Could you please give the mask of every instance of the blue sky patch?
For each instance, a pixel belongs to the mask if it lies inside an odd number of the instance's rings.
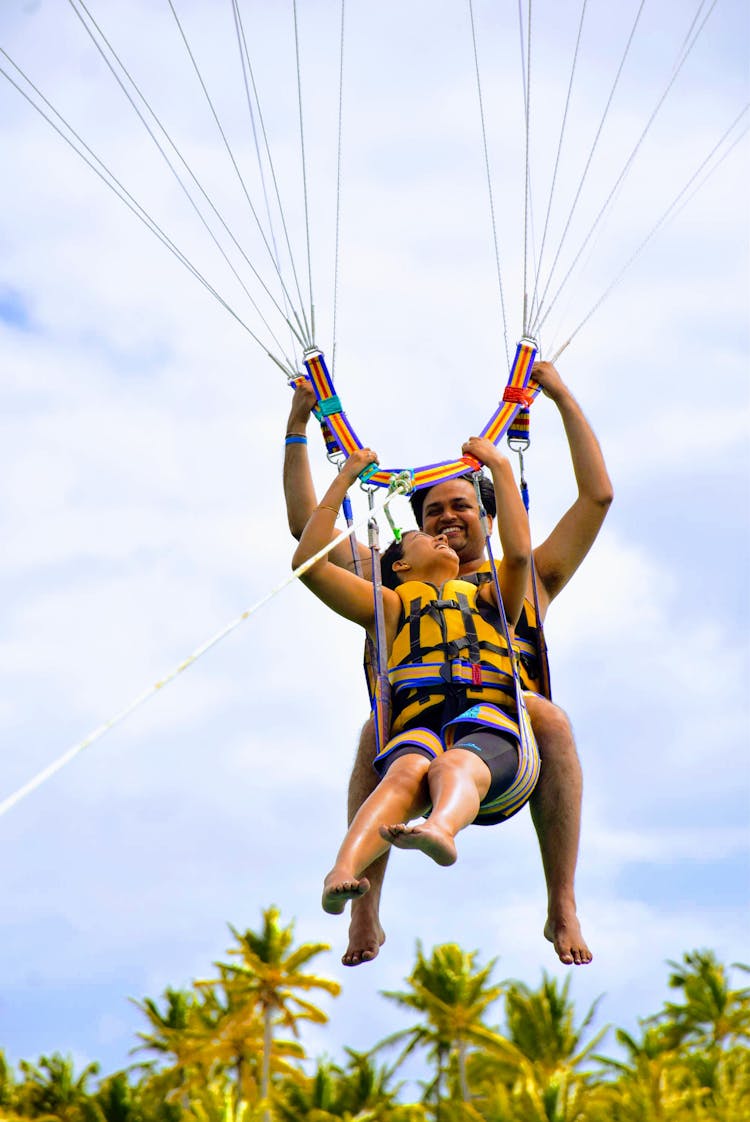
[[[21,296],[17,291],[10,289],[2,289],[0,293],[0,321],[20,330],[29,330],[31,325],[29,311]]]

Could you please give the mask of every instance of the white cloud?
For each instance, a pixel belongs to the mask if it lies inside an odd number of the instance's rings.
[[[281,442],[289,399],[281,374],[245,334],[61,145],[6,85],[0,107],[5,162],[0,288],[15,291],[30,316],[27,328],[2,323],[1,529],[3,795],[174,665],[288,574],[292,549],[281,504]],[[559,970],[542,934],[544,892],[536,841],[527,815],[496,831],[466,831],[455,871],[394,859],[383,901],[389,942],[376,965],[351,972],[336,965],[347,925],[319,913],[319,883],[341,837],[347,774],[366,707],[360,668],[362,637],[297,587],[287,590],[129,721],[31,796],[0,823],[15,859],[4,871],[3,897],[23,929],[3,931],[5,970],[71,992],[94,971],[120,989],[122,1004],[88,1016],[86,1053],[124,1063],[128,993],[152,993],[207,972],[229,942],[223,920],[253,926],[271,900],[298,918],[297,937],[335,943],[326,965],[346,986],[319,1047],[367,1046],[392,1028],[395,1014],[376,991],[401,987],[415,944],[456,939],[534,985],[541,965]],[[608,524],[583,569],[549,613],[554,682],[579,734],[587,779],[580,892],[596,963],[574,981],[580,1003],[608,990],[603,1016],[618,1021],[654,1010],[665,981],[663,960],[702,943],[731,959],[742,956],[741,905],[656,903],[638,868],[673,867],[694,877],[698,899],[707,861],[727,900],[740,902],[733,877],[747,840],[737,811],[744,769],[744,642],[729,595],[737,561],[718,577],[724,499],[695,504],[696,482],[719,469],[739,480],[744,470],[747,264],[740,150],[633,268],[559,362],[602,439],[618,494]],[[451,454],[490,414],[502,385],[502,341],[468,33],[450,5],[428,5],[353,16],[347,74],[337,384],[355,429],[391,463],[428,462]],[[19,3],[0,14],[6,43],[244,314],[252,314],[69,12]],[[586,269],[552,316],[546,342],[565,338],[744,99],[734,6],[712,19]],[[239,230],[251,225],[165,15],[131,4],[108,6],[106,27]],[[513,339],[520,317],[522,127],[504,131],[521,102],[517,34],[505,34],[495,10],[482,13],[481,51],[501,250]],[[309,23],[308,94],[320,120],[308,126],[319,337],[330,336],[337,92],[329,88],[336,13],[325,8]],[[591,14],[564,171],[559,218],[598,120],[628,15],[618,8]],[[637,137],[679,43],[674,11],[644,12],[644,33],[613,107],[612,135]],[[556,410],[539,401],[528,464],[537,541],[573,499],[574,483]],[[539,22],[534,183],[542,185],[555,149],[562,79],[553,66],[573,31],[569,7],[556,4]],[[267,125],[280,142],[280,178],[297,180],[294,85],[277,77],[293,60],[281,10],[257,16],[268,48],[258,62],[260,87],[275,91]],[[247,139],[229,27],[191,2],[183,9],[243,160]],[[580,241],[624,151],[605,138],[571,243]],[[379,43],[389,51],[389,82],[356,58]],[[311,437],[317,486],[331,474]],[[14,1025],[0,1024],[3,1045],[15,1055]],[[706,766],[716,744],[725,749],[727,767]],[[290,236],[303,241],[296,194]],[[24,990],[13,1009],[17,1026],[27,1018]],[[140,28],[148,23],[155,49],[143,53]],[[720,448],[704,432],[719,417]],[[536,240],[545,208],[536,202]]]

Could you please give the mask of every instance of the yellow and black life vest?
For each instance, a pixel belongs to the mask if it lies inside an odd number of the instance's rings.
[[[478,585],[459,579],[446,581],[441,589],[425,582],[408,581],[395,588],[403,604],[402,620],[391,650],[388,663],[393,705],[392,733],[396,733],[428,709],[444,703],[449,695],[460,699],[463,709],[480,701],[494,704],[515,718],[516,708],[512,657],[503,638],[498,612],[490,605],[478,599]]]
[[[549,682],[549,671],[546,660],[546,654],[539,640],[539,630],[534,603],[529,598],[525,598],[519,619],[513,630],[513,647],[516,652],[518,668],[522,689],[546,695],[544,667],[546,669],[546,681]],[[485,561],[479,570],[462,578],[479,586],[492,580],[489,561]]]

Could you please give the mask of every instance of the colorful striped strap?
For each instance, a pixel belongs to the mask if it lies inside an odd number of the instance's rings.
[[[496,444],[505,436],[522,407],[527,408],[538,394],[541,387],[530,381],[530,374],[537,351],[535,341],[523,338],[518,344],[503,399],[480,434]],[[335,388],[323,354],[316,349],[308,352],[303,359],[318,402],[317,408],[330,427],[339,450],[346,456],[363,445],[347,417]],[[473,458],[463,456],[453,460],[443,461],[413,469],[410,474],[414,491],[478,470],[478,464]],[[381,487],[389,487],[394,477],[403,473],[404,468],[390,469],[377,467],[368,475],[367,483]]]

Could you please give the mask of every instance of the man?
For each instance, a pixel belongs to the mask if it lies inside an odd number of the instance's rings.
[[[561,709],[542,697],[527,695],[527,704],[542,760],[541,776],[530,802],[532,818],[538,836],[548,894],[548,912],[543,932],[564,964],[583,965],[593,958],[582,934],[576,908],[574,884],[579,842],[582,787],[581,769],[569,720]],[[549,535],[533,552],[540,618],[543,623],[549,605],[573,576],[596,538],[612,500],[612,488],[598,441],[576,401],[551,363],[536,362],[531,375],[560,411],[570,450],[578,491],[577,498]],[[433,534],[443,533],[461,560],[459,575],[464,578],[486,568],[485,545],[474,489],[469,480],[458,478],[416,493],[413,505],[422,529]],[[307,386],[297,389],[289,418],[284,468],[284,485],[290,531],[298,539],[316,502],[304,437],[315,396]],[[374,959],[385,938],[379,919],[379,901],[387,854],[366,871],[371,891],[352,904],[349,945],[342,961],[350,966]],[[371,765],[376,750],[371,720],[363,728],[349,787],[349,821],[378,781]],[[353,564],[349,545],[338,547],[333,559],[344,566]],[[355,545],[361,557],[367,557],[364,546]],[[531,587],[527,598],[533,603]]]

